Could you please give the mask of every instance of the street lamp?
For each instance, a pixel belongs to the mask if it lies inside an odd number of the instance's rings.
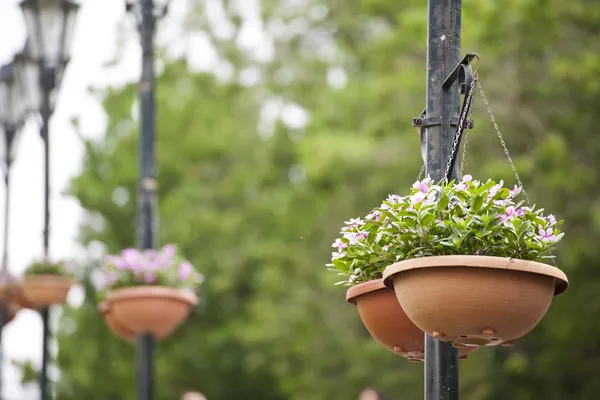
[[[15,71],[20,66],[13,62],[0,67],[0,159],[4,173],[5,190],[4,237],[2,263],[0,270],[0,278],[10,279],[10,274],[8,270],[8,246],[10,197],[10,170],[15,157],[16,144],[27,115],[30,110],[26,101],[25,85],[18,79],[18,75]],[[2,330],[9,317],[10,299],[4,299],[0,305],[0,398],[2,397],[1,370],[3,360],[2,349]]]
[[[139,86],[140,96],[141,119],[139,149],[139,156],[140,168],[139,177],[138,236],[139,246],[142,250],[155,248],[155,240],[154,223],[156,216],[156,187],[154,150],[155,144],[155,111],[154,88],[155,83],[154,68],[154,38],[156,30],[156,22],[167,13],[169,0],[156,1],[150,0],[126,0],[126,10],[135,16],[141,40],[142,54],[142,72]],[[140,334],[138,341],[139,352],[138,365],[139,374],[138,389],[138,399],[143,400],[152,400],[154,396],[153,389],[153,362],[152,358],[153,346],[153,336],[149,334]]]
[[[50,191],[49,184],[50,180],[49,145],[49,120],[54,110],[56,94],[61,84],[63,75],[69,60],[72,41],[79,4],[70,0],[23,0],[20,4],[27,27],[28,37],[27,50],[19,60],[27,66],[21,70],[29,86],[29,103],[38,110],[42,120],[40,133],[44,143],[45,164],[44,219],[43,241],[45,258],[49,257]],[[49,327],[49,309],[41,309],[43,328],[43,344],[42,367],[40,378],[40,388],[42,400],[49,399],[47,374]]]

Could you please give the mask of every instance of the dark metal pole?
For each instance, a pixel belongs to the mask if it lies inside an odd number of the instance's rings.
[[[8,274],[8,247],[9,221],[10,199],[10,174],[11,166],[10,153],[11,141],[10,139],[14,137],[15,132],[8,132],[7,130],[5,144],[6,155],[5,163],[6,161],[5,180],[5,206],[4,215],[5,219],[4,224],[3,255],[2,260],[1,273]],[[2,339],[3,329],[8,318],[9,309],[8,309],[10,302],[5,300],[0,306],[0,400],[3,398],[2,393],[2,376],[4,357],[2,345]]]
[[[49,122],[51,113],[50,104],[50,93],[53,81],[50,76],[51,72],[47,70],[43,69],[41,85],[42,87],[42,101],[41,110],[42,124],[40,132],[44,143],[44,222],[43,235],[44,257],[49,258],[50,217],[50,160],[49,137]],[[43,336],[42,363],[40,375],[40,392],[42,400],[47,400],[51,398],[48,382],[47,369],[49,358],[49,338],[50,334],[49,319],[49,308],[40,310],[43,326]]]
[[[449,90],[442,90],[443,80],[460,60],[461,0],[428,0],[428,43],[427,66],[427,92],[426,113],[428,117],[441,117],[441,125],[433,125],[426,128],[425,141],[426,173],[435,181],[442,180],[451,151],[455,128],[451,126],[451,117],[458,117],[459,109],[459,94],[456,84]],[[458,366],[458,351],[450,344],[437,340],[426,334],[425,339],[425,400],[459,400]],[[457,177],[456,166],[453,172],[453,178]]]
[[[155,247],[155,235],[154,231],[156,202],[156,190],[154,150],[155,130],[154,79],[154,56],[153,47],[155,28],[154,4],[152,0],[141,0],[141,24],[140,28],[142,52],[142,71],[140,85],[141,127],[139,144],[140,160],[139,205],[139,245],[141,249],[151,249]],[[143,400],[150,400],[154,399],[153,386],[153,336],[149,334],[141,334],[138,339],[139,355],[139,378],[138,399]]]

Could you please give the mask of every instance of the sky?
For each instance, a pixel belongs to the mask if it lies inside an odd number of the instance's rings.
[[[86,137],[101,137],[106,125],[106,118],[98,101],[86,92],[89,86],[103,87],[138,80],[141,52],[131,16],[124,14],[124,0],[82,0],[74,37],[71,60],[59,93],[56,109],[50,123],[51,200],[50,255],[57,258],[79,258],[85,255],[75,242],[82,212],[77,202],[62,195],[70,179],[80,171],[83,147],[70,122],[72,117],[79,117],[82,131]],[[43,149],[36,121],[30,121],[25,127],[18,145],[12,176],[9,246],[9,267],[12,273],[18,275],[36,258],[42,256],[43,198]],[[3,330],[2,345],[4,352],[2,398],[8,400],[25,400],[38,398],[37,384],[27,388],[20,387],[18,370],[11,366],[10,360],[32,360],[37,367],[41,362],[42,326],[39,314],[25,309]],[[0,0],[0,65],[10,62],[14,54],[22,48],[26,35],[24,23],[17,0]],[[187,0],[175,0],[160,32],[158,43],[182,42],[176,27]],[[128,40],[120,64],[108,70],[102,65],[115,56],[118,31],[124,28],[128,34]],[[83,291],[77,287],[69,293],[68,303],[76,307],[83,299]],[[55,329],[60,309],[55,307],[51,326]],[[0,189],[0,203],[3,210],[4,185]],[[50,378],[58,372],[51,369]]]

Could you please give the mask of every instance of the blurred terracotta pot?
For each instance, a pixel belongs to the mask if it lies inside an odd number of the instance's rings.
[[[5,321],[3,326],[5,326],[8,324],[13,321],[17,314],[21,309],[21,307],[17,304],[13,302],[8,302],[8,307],[7,320]]]
[[[75,282],[73,279],[61,276],[53,275],[32,275],[30,276],[25,276],[19,283],[20,290],[17,297],[22,295],[26,303],[33,308],[45,308],[55,304],[64,304],[67,296],[71,288]]]
[[[24,297],[22,288],[18,286],[15,286],[12,292],[12,301],[19,305],[22,308],[31,309],[35,310],[36,307]]]
[[[134,342],[136,337],[135,333],[122,326],[115,318],[113,314],[110,309],[109,303],[106,301],[98,305],[98,311],[103,317],[110,331],[116,336],[129,343]]]
[[[197,298],[193,293],[169,287],[148,285],[125,288],[112,291],[107,298],[111,314],[122,327],[135,334],[152,333],[158,340],[167,337],[186,319],[192,306],[197,303]]]
[[[14,284],[7,284],[0,286],[0,303],[8,301],[12,299],[14,295],[14,293],[16,289],[16,285]]]
[[[498,345],[508,345],[534,328],[547,312],[553,297],[565,291],[569,285],[566,275],[557,268],[537,262],[497,257],[496,256],[434,256],[403,261],[390,266],[384,272],[385,285],[394,289],[399,302],[412,322],[433,337],[452,343],[457,347],[469,345],[491,346]]]
[[[348,302],[357,306],[360,317],[364,325],[371,335],[383,346],[389,350],[412,361],[424,361],[424,354],[425,338],[424,334],[408,317],[399,303],[393,290],[386,287],[382,279],[378,279],[359,284],[348,289],[346,296]],[[459,348],[459,357],[464,360],[468,354],[476,350],[478,346]]]

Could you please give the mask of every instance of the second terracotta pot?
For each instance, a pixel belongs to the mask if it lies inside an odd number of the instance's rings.
[[[193,293],[169,287],[148,285],[118,289],[111,292],[107,298],[110,309],[110,314],[125,329],[136,334],[151,333],[158,339],[167,337],[186,319],[192,306],[197,303],[197,298]]]
[[[409,319],[399,303],[393,290],[386,287],[381,278],[359,284],[348,289],[346,297],[348,302],[357,306],[360,317],[364,325],[371,335],[383,346],[389,350],[412,361],[424,361],[425,334]],[[464,360],[468,354],[477,350],[477,346],[459,348],[459,357]]]

